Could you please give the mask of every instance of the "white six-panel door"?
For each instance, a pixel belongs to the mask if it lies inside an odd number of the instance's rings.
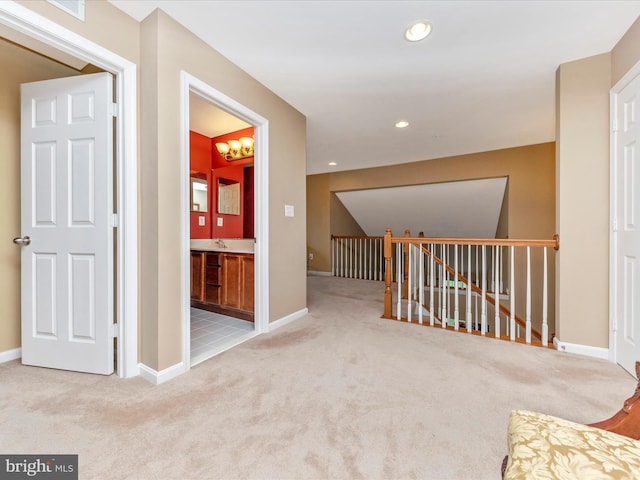
[[[22,364],[110,375],[114,370],[113,308],[113,157],[112,76],[106,72],[31,83],[22,85],[21,151],[22,297]]]
[[[613,147],[615,156],[612,182],[614,207],[613,266],[614,296],[612,300],[616,340],[616,362],[631,373],[635,373],[635,362],[640,359],[640,126],[639,122],[640,108],[640,77],[635,77],[615,98],[615,123],[617,127],[614,132]]]

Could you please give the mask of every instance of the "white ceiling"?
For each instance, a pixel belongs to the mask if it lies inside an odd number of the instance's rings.
[[[190,96],[190,106],[189,110],[190,122],[190,130],[211,138],[246,128],[251,126],[251,125],[228,113],[215,106],[196,94],[191,93]]]
[[[371,0],[214,0],[109,0],[139,22],[156,8],[160,8],[305,115],[307,119],[307,174],[311,174],[403,163],[546,142],[555,140],[555,72],[560,64],[610,51],[640,14],[640,0],[433,1]],[[390,226],[397,232],[423,230],[429,236],[493,237],[505,185],[482,181],[339,193],[341,199],[367,233],[378,235]],[[419,43],[409,43],[402,37],[407,26],[422,18],[433,23],[432,35]],[[385,205],[410,193],[425,198],[391,211]],[[215,135],[197,119],[194,112],[191,128],[210,137]],[[227,126],[220,120],[208,121],[217,134],[239,129]],[[466,198],[465,187],[474,195],[471,203],[453,208],[456,199]],[[410,127],[400,130],[393,126],[399,119],[410,121]],[[225,113],[214,107],[209,114]],[[421,218],[420,224],[411,223],[413,218]]]
[[[339,1],[321,0],[292,1],[110,0],[113,4],[140,21],[156,8],[160,8],[307,116],[307,172],[314,173],[379,166],[544,142],[554,141],[554,100],[555,70],[562,63],[610,51],[640,13],[640,0],[465,1]],[[422,42],[410,43],[403,39],[404,29],[416,19],[426,19],[433,23],[433,33]],[[403,118],[411,123],[405,130],[394,129],[394,123]],[[339,163],[336,167],[327,166],[330,160]]]
[[[499,178],[399,187],[342,192],[335,193],[367,235],[383,235],[386,228],[391,228],[395,236],[401,236],[407,228],[416,237],[421,230],[428,237],[482,238],[495,238],[496,231],[507,181],[506,177]]]

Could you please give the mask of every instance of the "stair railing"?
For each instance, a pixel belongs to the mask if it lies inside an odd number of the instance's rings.
[[[426,314],[429,325],[458,330],[462,327],[468,332],[516,341],[548,345],[549,341],[548,311],[549,307],[549,248],[559,249],[558,235],[551,240],[466,239],[411,237],[409,231],[402,237],[393,237],[391,230],[387,230],[384,237],[385,287],[383,317],[423,323]],[[396,279],[396,293],[394,302],[392,284]],[[464,305],[460,304],[464,296]]]
[[[384,281],[384,271],[383,236],[341,236],[331,235],[331,260],[332,276],[360,279]],[[395,266],[395,258],[393,261]]]

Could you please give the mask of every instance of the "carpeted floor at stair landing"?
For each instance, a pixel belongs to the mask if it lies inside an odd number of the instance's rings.
[[[530,409],[580,422],[598,421],[612,415],[634,390],[636,381],[615,363],[381,319],[383,283],[315,276],[309,278],[309,315],[278,330],[256,338],[193,368],[188,374],[156,387],[139,378],[128,380],[21,366],[17,361],[0,365],[0,454],[78,454],[80,479],[461,479],[499,479],[500,464],[505,453],[507,417],[511,409]]]

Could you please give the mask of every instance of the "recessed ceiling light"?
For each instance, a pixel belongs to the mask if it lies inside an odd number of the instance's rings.
[[[333,162],[329,162],[328,165],[332,166],[336,166],[337,164],[338,163],[331,161]]]
[[[395,125],[395,127],[400,128],[404,128],[408,126],[409,124],[409,122],[405,121],[398,121]]]
[[[430,33],[432,28],[430,23],[426,21],[422,20],[414,23],[406,30],[405,34],[405,38],[409,41],[414,42],[419,41],[427,37]]]

